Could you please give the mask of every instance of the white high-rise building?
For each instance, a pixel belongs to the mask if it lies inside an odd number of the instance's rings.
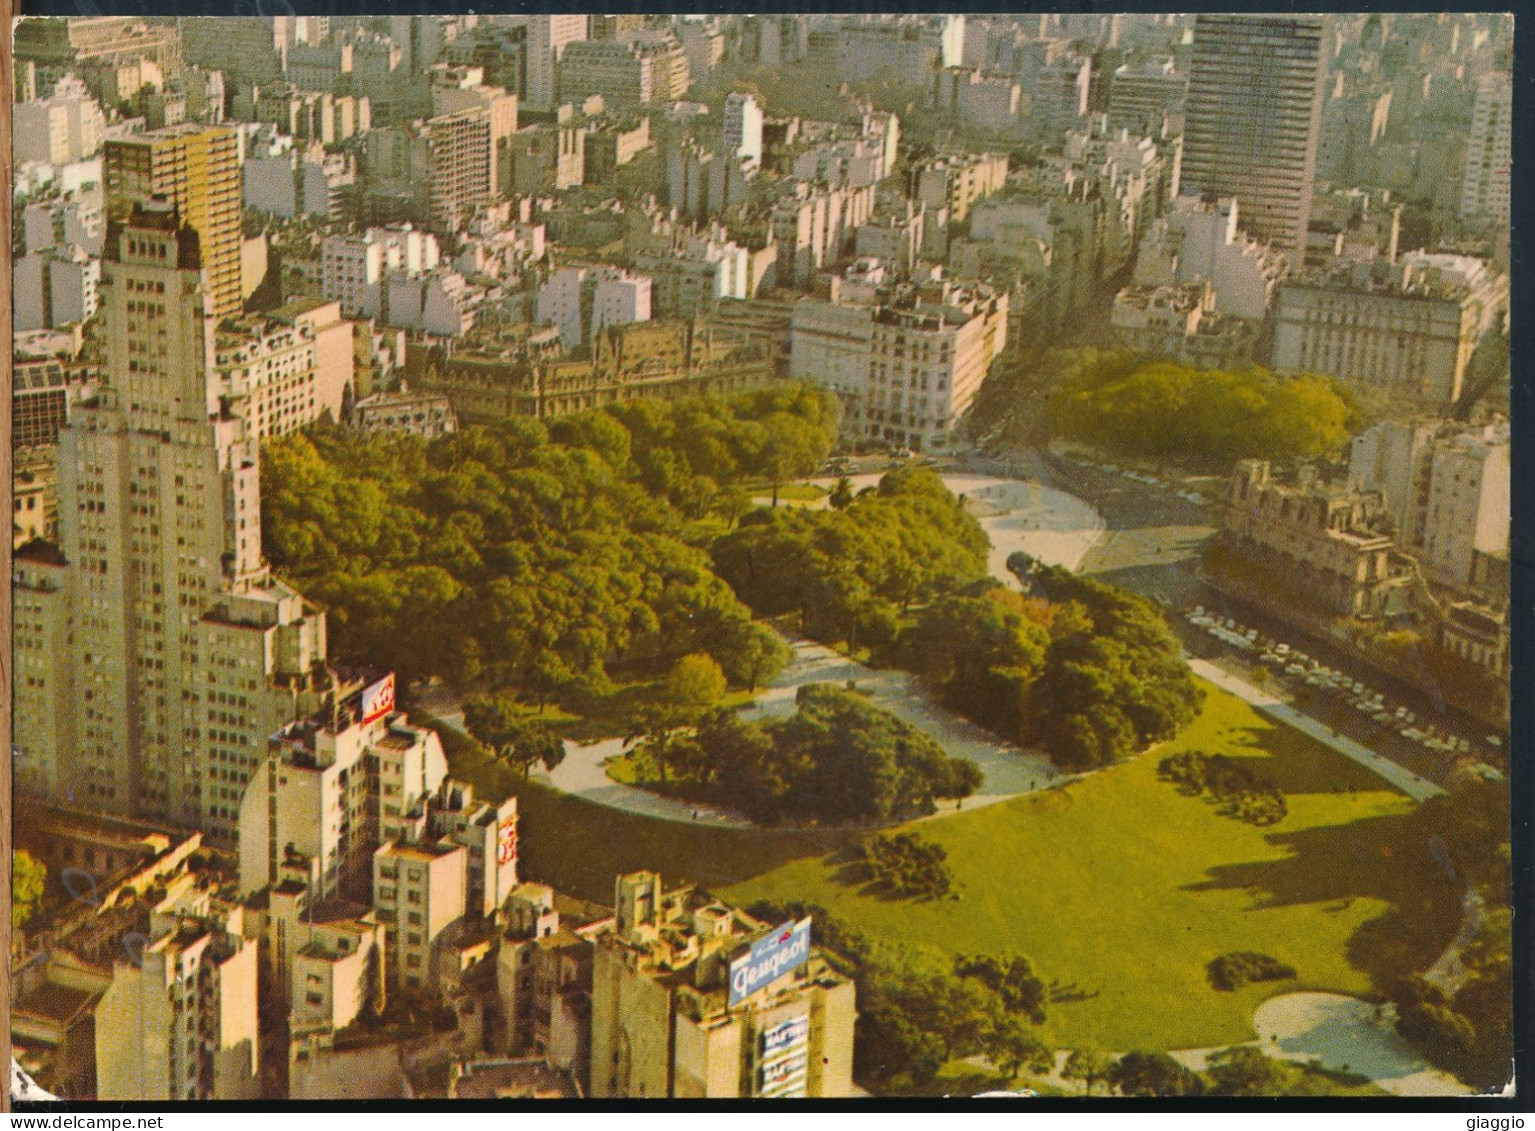
[[[1471,129],[1467,142],[1467,151],[1459,214],[1464,218],[1490,218],[1506,225],[1510,219],[1510,180],[1512,113],[1512,83],[1508,72],[1492,72],[1479,79]]]
[[[1510,433],[1506,422],[1443,439],[1434,446],[1422,536],[1421,562],[1427,576],[1452,588],[1464,590],[1471,586],[1476,554],[1501,554],[1509,549],[1511,497]]]
[[[397,272],[414,278],[431,272],[440,263],[440,248],[436,236],[407,224],[369,229],[364,235],[340,235],[328,237],[321,247],[322,293],[326,299],[340,302],[343,317],[383,318],[387,301],[385,278]]]
[[[104,120],[99,104],[90,94],[83,82],[68,74],[57,83],[51,96],[46,99],[16,103],[13,112],[14,159],[19,164],[31,162],[60,165],[81,161],[94,155],[100,147]]]
[[[59,545],[17,559],[15,573],[16,661],[14,713],[18,787],[27,795],[110,814],[143,817],[201,829],[220,848],[233,845],[239,801],[272,733],[324,692],[325,616],[272,574],[262,558],[258,446],[241,391],[225,386],[215,364],[215,318],[198,238],[167,204],[140,205],[109,231],[100,288],[107,362],[96,397],[78,406],[58,440]]]
[[[762,136],[763,114],[760,106],[751,94],[731,93],[725,101],[723,125],[723,143],[727,154],[755,166],[760,165],[762,158]]]
[[[536,302],[536,321],[558,327],[563,347],[570,350],[595,339],[605,327],[651,320],[651,282],[650,277],[608,267],[569,266],[553,272],[540,288]]]

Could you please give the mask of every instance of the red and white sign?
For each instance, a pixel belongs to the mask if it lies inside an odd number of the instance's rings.
[[[391,672],[381,680],[364,689],[361,698],[362,723],[367,724],[395,710],[395,674]]]
[[[498,832],[498,865],[505,866],[516,860],[518,851],[516,820],[515,817],[501,821]]]

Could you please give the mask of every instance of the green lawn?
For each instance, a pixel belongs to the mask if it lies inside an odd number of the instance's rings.
[[[919,824],[921,834],[946,848],[959,899],[917,904],[881,899],[838,881],[836,865],[826,859],[800,859],[718,892],[739,905],[762,899],[816,903],[874,939],[899,940],[934,953],[1019,951],[1078,1000],[1054,1003],[1045,1029],[1063,1047],[1085,1040],[1110,1049],[1203,1047],[1250,1040],[1252,1007],[1275,992],[1304,988],[1370,993],[1369,958],[1358,943],[1376,938],[1393,904],[1414,905],[1428,914],[1390,917],[1393,968],[1406,957],[1430,958],[1454,933],[1458,920],[1454,885],[1437,869],[1427,872],[1399,856],[1412,803],[1357,766],[1294,731],[1271,724],[1238,700],[1212,690],[1202,717],[1178,740],[1140,759],[1060,789]],[[1245,757],[1286,792],[1291,814],[1279,825],[1263,830],[1216,814],[1208,802],[1182,796],[1154,775],[1160,756],[1185,747]],[[1223,993],[1209,987],[1204,965],[1219,954],[1239,950],[1267,952],[1298,969],[1297,980]]]
[[[929,903],[884,900],[840,881],[833,857],[856,833],[743,830],[652,820],[558,793],[463,747],[449,753],[453,771],[490,796],[520,795],[525,874],[587,898],[609,901],[616,872],[639,867],[659,869],[669,882],[693,879],[743,907],[759,898],[820,904],[870,938],[938,954],[1015,951],[1028,955],[1045,978],[1079,999],[1052,1003],[1045,1035],[1064,1047],[1085,1040],[1113,1050],[1217,1046],[1252,1040],[1251,1010],[1270,994],[1303,988],[1367,994],[1383,979],[1432,960],[1458,926],[1458,892],[1411,829],[1412,802],[1363,769],[1291,729],[1276,726],[1230,695],[1211,689],[1202,716],[1177,740],[1141,758],[1061,789],[919,823],[920,834],[945,846],[960,898]],[[1154,775],[1159,758],[1181,748],[1243,757],[1286,792],[1290,813],[1282,823],[1263,830],[1216,814],[1209,802],[1183,796]],[[1239,950],[1267,952],[1298,969],[1298,979],[1221,993],[1207,985],[1205,964],[1222,953]]]

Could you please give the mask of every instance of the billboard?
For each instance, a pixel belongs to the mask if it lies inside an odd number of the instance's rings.
[[[369,723],[395,710],[395,675],[391,671],[385,677],[364,689],[361,696],[361,714],[363,724]]]
[[[505,866],[516,860],[518,852],[516,818],[510,817],[501,821],[498,830],[498,855],[497,862],[499,866]]]
[[[806,1093],[808,1054],[804,1048],[800,1048],[777,1060],[763,1065],[761,1070],[762,1080],[760,1095],[764,1098],[804,1097]]]
[[[809,1016],[799,1016],[773,1026],[763,1031],[761,1039],[761,1058],[766,1062],[803,1045],[808,1037],[809,1027]]]
[[[752,945],[749,952],[731,964],[729,969],[730,979],[729,1004],[734,1005],[786,973],[807,961],[810,954],[810,937],[811,919],[807,918],[796,922],[786,922]]]

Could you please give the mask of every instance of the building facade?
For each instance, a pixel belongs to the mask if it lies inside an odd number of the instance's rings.
[[[17,678],[16,740],[27,752],[19,786],[56,802],[201,828],[216,845],[233,845],[238,797],[268,737],[314,693],[313,675],[324,656],[324,616],[272,575],[261,557],[258,449],[240,394],[222,385],[216,368],[214,317],[195,230],[177,225],[173,209],[144,207],[110,230],[103,284],[108,364],[95,397],[81,404],[59,436],[59,545],[17,565],[17,634],[39,646]]]
[[[819,383],[837,393],[844,405],[843,425],[850,435],[928,450],[944,450],[973,401],[993,361],[1007,345],[1008,297],[979,284],[961,286],[944,281],[927,287],[891,290],[872,302],[858,303],[806,299],[795,306],[791,329],[790,377]]]
[[[1200,13],[1196,18],[1185,117],[1182,181],[1197,193],[1237,197],[1250,232],[1285,251],[1303,252],[1309,222],[1322,106],[1324,18],[1320,16]]]
[[[241,311],[241,219],[242,183],[238,134],[232,127],[185,124],[106,141],[103,160],[108,218],[125,220],[135,203],[146,204],[159,197],[175,206],[181,221],[197,233],[202,269],[207,273],[213,314],[220,319]]]
[[[664,893],[658,874],[643,872],[618,877],[615,927],[597,938],[593,964],[590,1093],[594,1098],[679,1099],[805,1097],[828,1098],[850,1096],[856,989],[810,949],[808,926],[802,923],[804,959],[744,994],[739,993],[743,960],[769,933],[767,926],[690,888]]]

